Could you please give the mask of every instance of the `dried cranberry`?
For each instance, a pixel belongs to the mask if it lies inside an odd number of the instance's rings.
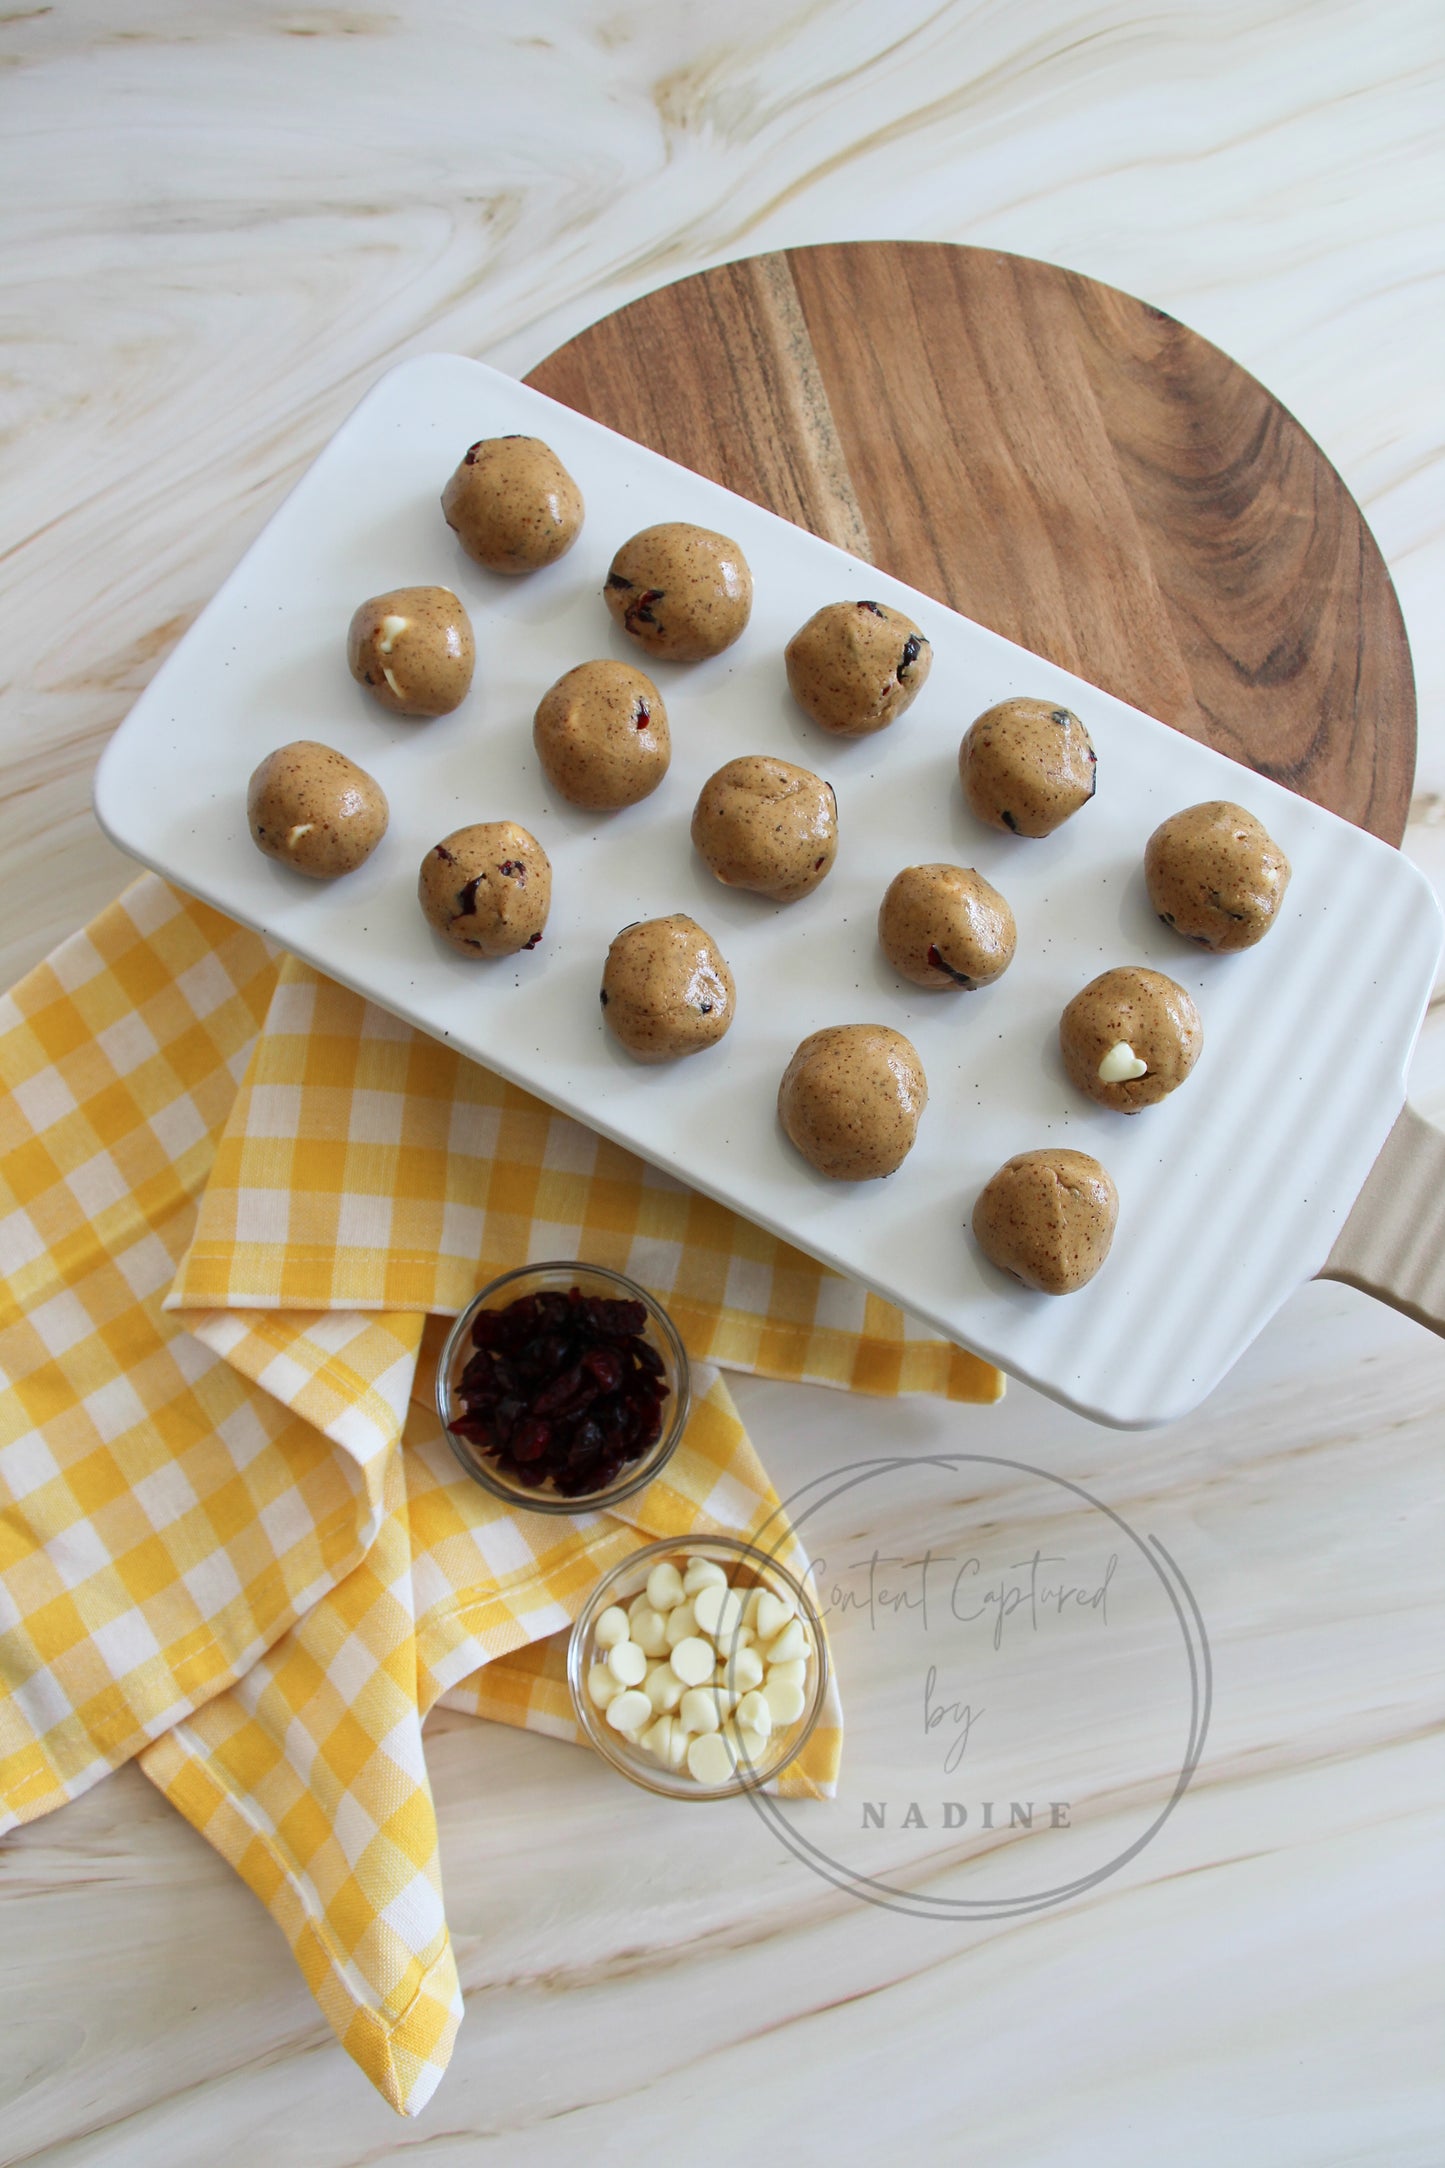
[[[518,1424],[513,1434],[510,1450],[517,1461],[526,1463],[540,1460],[553,1444],[553,1427],[535,1415]]]
[[[587,1350],[581,1358],[582,1364],[603,1391],[614,1392],[621,1381],[623,1368],[621,1356],[614,1347],[598,1347]]]
[[[576,1287],[519,1297],[504,1309],[479,1314],[472,1328],[473,1348],[457,1386],[462,1413],[451,1426],[453,1434],[492,1454],[499,1470],[531,1489],[551,1479],[560,1496],[580,1497],[603,1490],[656,1441],[663,1425],[663,1402],[670,1396],[662,1359],[644,1337],[646,1314],[643,1304],[626,1299],[587,1297]]]

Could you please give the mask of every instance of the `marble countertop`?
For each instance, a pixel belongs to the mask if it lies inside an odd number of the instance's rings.
[[[1017,2159],[1038,2168],[1155,2163],[1423,2168],[1445,2156],[1440,1556],[1445,1344],[1358,1295],[1318,1283],[1297,1294],[1201,1412],[1158,1433],[1114,1435],[1014,1387],[999,1410],[879,1403],[739,1380],[741,1410],[784,1493],[849,1460],[980,1453],[1045,1470],[957,1486],[1006,1549],[1088,1552],[1090,1504],[1037,1490],[1064,1478],[1160,1542],[1197,1598],[1213,1659],[1213,1718],[1194,1782],[1156,1837],[1116,1873],[1061,1903],[1007,1912],[1009,1847],[964,1856],[944,1833],[888,1854],[916,1902],[881,1907],[805,1866],[745,1807],[679,1811],[632,1793],[581,1752],[452,1716],[431,1725],[431,1758],[467,2016],[446,2081],[416,2124],[397,2123],[334,2045],[268,1916],[133,1770],[0,1847],[0,2161],[62,2168],[342,2168],[418,2154],[437,2167],[621,2162],[664,2143],[708,2164],[782,2131],[806,2161]],[[108,732],[363,388],[405,353],[457,348],[521,372],[581,325],[652,286],[744,252],[828,239],[901,236],[980,243],[1053,259],[1149,298],[1230,350],[1302,419],[1359,497],[1392,569],[1414,646],[1422,714],[1409,850],[1445,886],[1445,550],[1438,439],[1441,28],[1432,0],[1194,0],[1138,12],[1113,0],[686,5],[406,0],[396,9],[200,0],[81,2],[0,14],[6,357],[0,376],[6,665],[0,690],[0,972],[8,983],[129,878],[89,815],[89,776]],[[1076,1644],[1032,1682],[1033,1710],[1069,1765],[1076,1835],[1120,1844],[1169,1782],[1168,1746],[1143,1718],[1086,1738],[1091,1676]],[[915,1739],[916,1649],[854,1609],[835,1629],[859,1777]],[[1445,1002],[1436,1001],[1410,1079],[1417,1105],[1445,1116]],[[989,1739],[980,1719],[974,1760],[950,1779],[976,1816]],[[935,1917],[963,1887],[999,1893],[995,1916]],[[856,1564],[863,1525],[832,1531]]]

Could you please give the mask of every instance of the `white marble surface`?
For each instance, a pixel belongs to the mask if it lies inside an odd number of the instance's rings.
[[[1414,645],[1423,719],[1412,851],[1445,880],[1445,652],[1438,412],[1441,21],[1431,0],[1246,0],[1134,10],[1113,0],[686,5],[650,9],[577,0],[355,8],[180,0],[82,0],[0,14],[5,660],[0,706],[0,971],[8,981],[127,877],[88,817],[88,774],[109,728],[363,386],[403,352],[457,347],[517,370],[634,293],[732,254],[818,239],[898,235],[980,242],[1052,258],[1146,296],[1226,346],[1302,417],[1362,501],[1395,575]],[[578,1752],[448,1717],[433,1730],[448,1892],[469,2008],[448,2079],[415,2126],[394,2122],[332,2043],[264,1912],[132,1771],[0,1848],[0,2161],[224,2168],[387,2162],[628,2163],[653,2144],[719,2163],[786,2130],[804,2161],[1022,2159],[1039,2168],[1142,2162],[1424,2166],[1445,2156],[1442,2068],[1439,1438],[1445,1433],[1445,1345],[1344,1289],[1312,1287],[1293,1300],[1203,1412],[1138,1439],[1098,1431],[1018,1389],[997,1412],[875,1405],[743,1382],[743,1410],[784,1488],[845,1457],[948,1449],[1017,1455],[1085,1484],[1165,1542],[1197,1594],[1215,1653],[1214,1719],[1197,1781],[1159,1837],[1116,1878],[1056,1911],[959,1928],[867,1907],[808,1873],[742,1808],[704,1825],[628,1792]],[[1085,1766],[1082,1815],[1097,1832],[1162,1781],[1144,1746],[1108,1737]],[[851,1622],[838,1635],[860,1758],[906,1687]],[[1445,1115],[1445,1008],[1433,1010],[1411,1082],[1421,1105]],[[922,1883],[949,1884],[942,1846]]]

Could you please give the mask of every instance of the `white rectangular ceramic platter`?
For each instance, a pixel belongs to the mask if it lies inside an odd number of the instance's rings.
[[[1391,848],[774,516],[479,364],[437,355],[398,366],[349,418],[139,701],[102,760],[95,803],[108,834],[147,864],[376,1001],[891,1298],[956,1340],[1091,1416],[1125,1426],[1166,1420],[1201,1400],[1294,1286],[1318,1269],[1402,1102],[1404,1071],[1439,955],[1439,914],[1421,876]],[[797,1043],[814,1029],[861,1020],[896,1026],[920,1049],[932,1095],[911,1156],[889,1180],[849,1186],[819,1177],[789,1146],[775,1117],[778,1080]],[[1140,864],[1147,835],[1172,810],[1218,796],[1239,799],[1263,819],[1295,867],[1281,920],[1254,952],[1217,958],[1179,941],[1150,914]],[[810,898],[787,907],[720,887],[691,852],[688,821],[700,785],[728,758],[766,750],[818,771],[836,786],[841,844],[834,872]],[[1090,1151],[1113,1172],[1122,1206],[1113,1252],[1091,1285],[1062,1300],[1025,1292],[979,1257],[966,1226],[977,1189],[1010,1154],[1053,1143]],[[655,675],[672,720],[673,767],[651,799],[615,815],[584,814],[556,800],[535,759],[530,724],[539,696],[567,667],[611,653]],[[741,543],[756,579],[753,621],[736,647],[701,666],[652,663],[613,628],[600,594],[612,553],[636,529],[670,519],[716,527]],[[1128,961],[1156,966],[1189,987],[1203,1015],[1205,1047],[1193,1076],[1167,1102],[1129,1118],[1092,1106],[1067,1085],[1056,1046],[1060,1009],[1099,970]],[[675,1065],[640,1068],[603,1031],[597,989],[609,938],[629,921],[683,910],[713,932],[737,978],[737,1021],[719,1047]],[[933,673],[911,711],[880,737],[842,742],[819,731],[791,702],[781,659],[786,640],[819,605],[862,596],[901,606],[933,640]],[[1050,840],[1019,840],[980,826],[963,804],[955,762],[961,732],[982,709],[1013,693],[1069,704],[1084,718],[1098,751],[1097,797]],[[588,513],[579,542],[558,564],[521,581],[493,577],[466,559],[438,510],[441,487],[471,441],[511,431],[547,439],[582,486]],[[245,783],[266,752],[300,736],[334,745],[379,778],[391,804],[391,829],[368,864],[331,886],[309,882],[257,853],[246,830]],[[554,905],[541,947],[498,963],[468,961],[432,935],[415,902],[420,859],[452,827],[504,817],[534,830],[554,862]],[[995,987],[927,994],[898,979],[876,948],[877,905],[895,871],[932,859],[977,866],[1011,901],[1019,927],[1017,960]],[[457,713],[428,723],[389,718],[348,675],[343,644],[352,609],[372,592],[425,582],[452,586],[471,612],[479,655],[472,692]]]

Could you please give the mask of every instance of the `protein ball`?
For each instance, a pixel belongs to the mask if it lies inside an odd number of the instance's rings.
[[[251,836],[261,852],[316,880],[330,880],[357,869],[370,855],[387,830],[389,811],[386,795],[373,777],[343,754],[323,744],[302,739],[269,753],[248,780],[247,810]]]
[[[1289,861],[1259,820],[1242,806],[1228,801],[1209,801],[1186,808],[1163,822],[1150,837],[1145,854],[1145,877],[1151,903],[1158,916],[1187,939],[1218,953],[1236,952],[1256,945],[1272,927],[1292,876]]]
[[[793,902],[807,895],[827,877],[837,853],[837,805],[831,785],[809,771],[767,754],[732,759],[708,780],[698,798],[691,822],[692,843],[713,874],[726,885],[755,891],[780,902]]]
[[[992,983],[1008,968],[1016,949],[1016,925],[1008,902],[977,871],[944,863],[931,863],[903,869],[889,885],[878,914],[878,934],[881,947],[892,966],[913,984],[930,989],[974,989]]]
[[[1060,1024],[1060,1044],[1065,1067],[1074,1086],[1101,1105],[1129,1114],[1163,1099],[1187,1079],[1203,1047],[1203,1027],[1190,993],[1166,975],[1145,967],[1125,966],[1107,970],[1074,996],[1063,1012]]]
[[[447,483],[440,500],[445,518],[468,555],[491,571],[507,575],[522,575],[553,563],[571,548],[583,524],[584,504],[580,489],[549,445],[531,436],[513,435],[473,443]]]
[[[534,948],[541,940],[549,913],[552,875],[548,856],[536,838],[517,823],[502,821],[461,827],[442,839],[422,860],[417,891],[424,915],[435,930],[465,954],[494,958]]]
[[[541,699],[535,714],[532,740],[551,786],[570,803],[591,810],[615,810],[638,802],[652,793],[665,777],[671,760],[671,742],[666,708],[655,685],[644,673],[623,662],[605,659],[579,665],[565,673]]]
[[[869,736],[888,727],[909,707],[928,677],[932,647],[917,625],[904,614],[871,601],[833,603],[817,611],[790,640],[785,651],[786,673],[795,700],[814,721],[834,735]]]
[[[716,1044],[729,1029],[735,1009],[735,986],[730,968],[710,935],[688,915],[676,914],[631,925],[616,936],[609,949],[602,979],[601,1002],[605,1024],[621,1045],[640,1062],[659,1063],[694,1054]]]
[[[966,802],[977,817],[992,826],[1023,837],[1043,838],[1059,827],[1093,797],[1096,781],[1096,755],[1086,727],[1070,709],[1041,700],[1021,697],[1001,701],[978,718],[963,737],[958,759]]]
[[[973,1234],[988,1260],[1029,1287],[1051,1296],[1074,1292],[1092,1280],[1109,1253],[1118,1216],[1118,1195],[1111,1176],[1095,1158],[1074,1150],[1053,1148],[1022,1153],[1008,1160],[987,1183],[975,1203],[972,1218]]]
[[[348,632],[347,657],[351,674],[390,712],[411,717],[435,717],[455,710],[471,686],[475,657],[473,631],[466,611],[456,595],[442,586],[402,588],[369,598],[355,610]]]
[[[723,534],[685,523],[667,523],[644,529],[624,543],[615,556],[605,582],[604,599],[616,623],[651,655],[678,661],[695,661],[712,657],[732,645],[744,631],[752,609],[752,574],[738,545]]]
[[[778,1101],[780,1120],[791,1142],[818,1171],[836,1180],[857,1181],[884,1177],[897,1170],[912,1148],[929,1093],[919,1053],[905,1036],[883,1025],[861,1024],[824,1029],[809,1036],[797,1048],[781,1080]]]

